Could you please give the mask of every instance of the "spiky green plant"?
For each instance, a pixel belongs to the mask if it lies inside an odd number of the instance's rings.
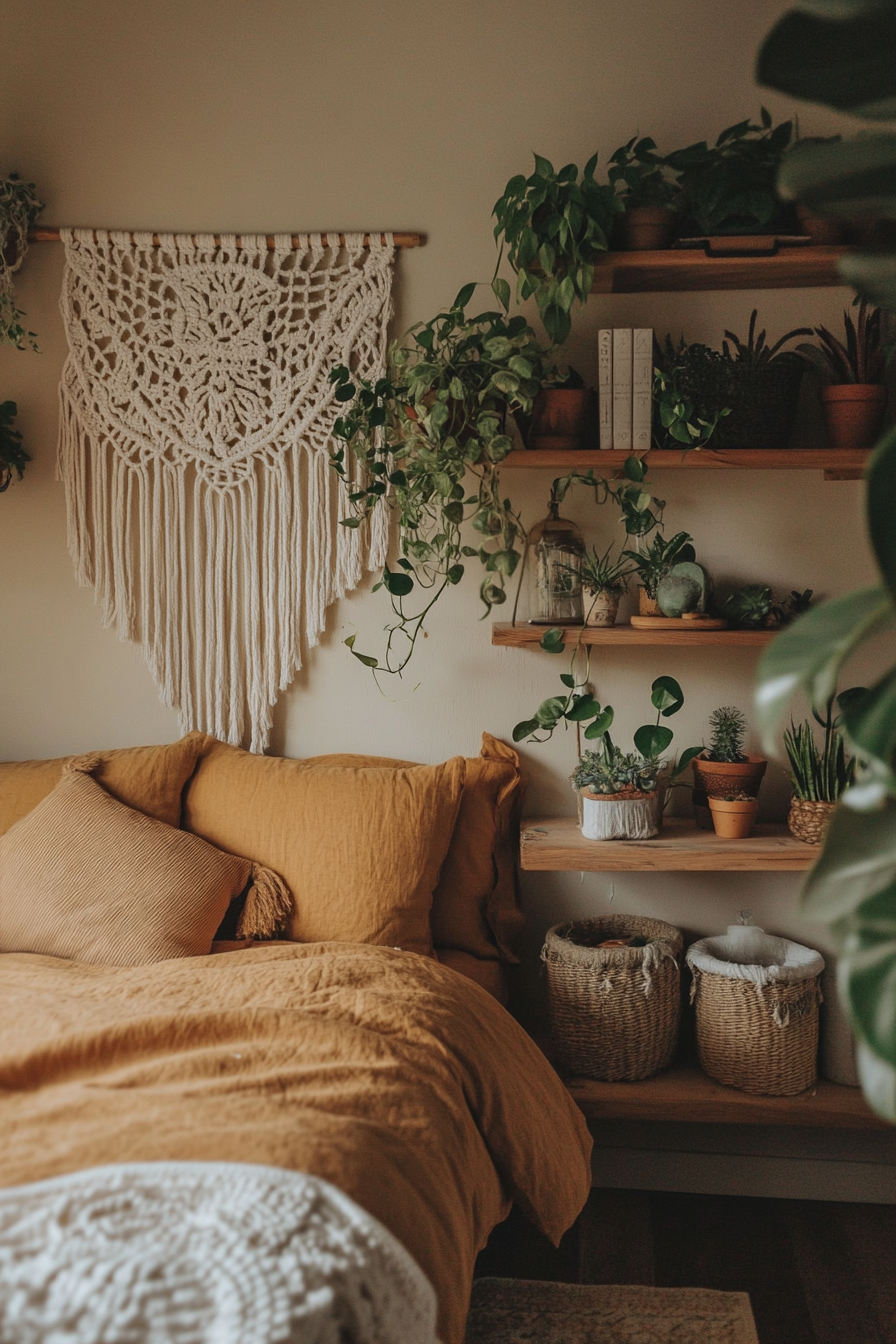
[[[823,744],[819,750],[811,720],[806,720],[796,725],[791,718],[790,730],[784,729],[783,738],[791,771],[791,777],[796,797],[802,800],[835,803],[854,779],[854,762],[847,755],[842,735],[839,730],[839,718],[834,717],[833,700],[829,700],[824,715],[813,711],[813,719],[823,728]],[[857,687],[843,694],[844,704],[856,695]]]
[[[739,709],[733,706],[725,706],[715,709],[710,716],[710,747],[706,758],[711,761],[734,763],[744,762],[748,758],[743,750],[746,735],[747,725],[745,717]]]
[[[881,308],[870,306],[866,298],[856,299],[857,311],[855,322],[848,310],[844,310],[845,345],[824,326],[814,327],[814,334],[821,340],[822,345],[802,344],[796,350],[829,384],[882,384],[891,351],[883,337]]]

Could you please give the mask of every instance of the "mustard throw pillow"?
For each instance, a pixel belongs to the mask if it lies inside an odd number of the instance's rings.
[[[222,848],[247,855],[278,872],[294,896],[294,911],[289,927],[290,936],[297,941],[347,941],[380,944],[424,954],[432,953],[429,919],[432,896],[455,824],[466,770],[462,757],[431,767],[357,769],[337,766],[311,768],[301,761],[255,755],[216,741],[203,754],[185,797],[184,824],[189,831]]]
[[[519,816],[522,792],[518,753],[489,734],[483,733],[481,757],[467,759],[463,794],[455,828],[433,897],[431,924],[433,944],[436,949],[452,949],[479,959],[518,962],[512,946],[525,920],[518,903],[516,872]],[[308,759],[304,764],[317,767],[338,765],[356,768],[410,768],[412,763],[373,756],[337,754]]]
[[[29,952],[97,964],[132,965],[209,953],[216,930],[231,900],[242,892],[257,870],[250,860],[222,852],[197,838],[117,802],[74,761],[67,766],[59,783],[28,815],[13,825],[0,841],[0,952]],[[276,905],[281,918],[289,907],[288,894],[271,874],[258,874],[261,902]],[[253,906],[255,888],[246,903]]]
[[[183,788],[194,770],[202,747],[209,740],[203,733],[193,732],[173,744],[112,750],[105,753],[94,774],[98,782],[117,800],[169,825],[179,826]],[[63,758],[0,763],[0,835],[4,834],[14,823],[29,813],[58,784],[65,766],[75,758]]]

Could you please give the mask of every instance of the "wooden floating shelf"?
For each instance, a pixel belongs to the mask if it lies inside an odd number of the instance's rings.
[[[807,1092],[794,1097],[755,1096],[720,1084],[709,1078],[696,1063],[680,1062],[653,1078],[638,1082],[605,1082],[575,1077],[564,1080],[570,1095],[586,1117],[597,1120],[633,1120],[700,1123],[796,1126],[848,1129],[880,1129],[888,1126],[869,1109],[859,1089],[838,1085],[821,1079]]]
[[[698,470],[823,470],[825,480],[853,480],[861,478],[871,454],[871,449],[730,449],[726,450],[697,449],[689,451],[653,450],[641,456],[649,470],[691,469]],[[559,472],[598,470],[600,474],[613,475],[621,473],[631,453],[624,451],[590,449],[568,450],[512,450],[500,465],[505,468],[550,469]]]
[[[626,624],[619,624],[609,628],[589,627],[553,627],[542,625],[495,623],[492,627],[492,644],[497,646],[538,649],[545,630],[549,628],[561,628],[565,644],[572,645],[581,637],[582,645],[626,647],[647,646],[696,646],[761,647],[769,644],[779,631],[773,630],[688,630],[687,623],[681,622],[682,629],[636,629]]]
[[[699,830],[692,821],[677,818],[665,819],[660,836],[650,840],[595,841],[584,838],[574,817],[524,819],[521,827],[520,848],[521,868],[530,871],[617,872],[634,871],[766,871],[801,872],[811,867],[818,856],[818,849],[794,838],[783,824],[758,824],[752,837],[740,840],[722,840],[711,831]]]
[[[596,260],[592,293],[627,293],[841,286],[845,283],[838,273],[837,264],[848,249],[841,247],[812,245],[781,248],[776,256],[708,256],[696,249],[608,253]]]

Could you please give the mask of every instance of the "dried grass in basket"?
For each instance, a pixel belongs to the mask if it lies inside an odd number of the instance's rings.
[[[794,797],[791,801],[788,819],[788,827],[794,837],[806,843],[815,845],[823,843],[827,830],[836,807],[834,802],[806,800]]]
[[[547,970],[551,1026],[562,1068],[573,1074],[604,1080],[633,1081],[646,1078],[670,1064],[677,1044],[680,1013],[680,960],[683,942],[681,933],[666,922],[635,916],[613,914],[557,925],[548,931],[542,954]],[[602,948],[587,945],[611,938],[641,936],[651,940],[644,948]]]
[[[795,982],[758,985],[749,980],[734,979],[692,967],[691,1001],[696,1003],[697,1040],[700,1063],[706,1073],[719,1082],[756,1095],[795,1096],[812,1086],[817,1078],[820,991],[817,977]]]

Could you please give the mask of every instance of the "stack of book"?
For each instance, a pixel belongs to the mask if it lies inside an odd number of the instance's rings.
[[[653,371],[653,329],[614,328],[599,330],[599,448],[629,451],[646,451],[651,447]]]

